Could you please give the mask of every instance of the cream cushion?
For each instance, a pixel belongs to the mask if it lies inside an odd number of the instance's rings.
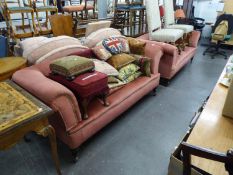
[[[191,25],[177,24],[173,24],[175,25],[171,25],[167,26],[167,28],[172,29],[179,29],[184,31],[184,33],[187,33],[185,34],[192,32],[194,29],[195,28]]]
[[[163,42],[175,42],[179,39],[182,38],[183,34],[183,30],[175,29],[161,29],[151,33],[150,36],[150,40],[153,40]]]

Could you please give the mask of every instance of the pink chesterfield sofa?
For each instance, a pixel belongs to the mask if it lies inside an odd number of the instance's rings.
[[[102,128],[114,119],[120,115],[140,99],[151,91],[156,89],[159,84],[160,76],[158,69],[160,59],[163,54],[161,47],[150,41],[146,41],[145,55],[152,59],[151,64],[151,69],[152,73],[151,77],[140,77],[134,81],[128,84],[111,94],[108,99],[110,106],[104,107],[99,100],[93,100],[88,107],[88,114],[89,118],[86,120],[81,119],[78,102],[71,91],[62,85],[52,80],[47,78],[50,71],[49,68],[51,61],[45,61],[18,71],[13,75],[12,80],[28,91],[32,94],[40,99],[55,111],[55,115],[50,118],[50,123],[55,129],[57,137],[71,149],[74,160],[77,160],[77,151],[80,145]]]
[[[176,46],[169,44],[161,42],[153,41],[152,42],[160,46],[163,50],[164,54],[161,59],[159,66],[159,73],[161,74],[161,78],[160,83],[165,86],[169,85],[171,79],[177,74],[179,70],[187,64],[190,60],[192,61],[195,55],[196,49],[197,51],[197,46],[200,36],[200,32],[196,31],[193,31],[190,40],[190,45],[185,47],[185,50],[181,52],[181,54],[178,53],[178,50]],[[145,40],[149,40],[149,34],[145,34],[137,38],[140,39]]]

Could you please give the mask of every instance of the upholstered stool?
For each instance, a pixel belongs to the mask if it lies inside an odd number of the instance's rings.
[[[0,58],[0,81],[6,80],[7,79],[12,77],[10,76],[14,75],[12,74],[18,70],[23,68],[26,67],[26,61],[27,63],[26,59],[25,59],[21,57],[3,57],[5,58]]]

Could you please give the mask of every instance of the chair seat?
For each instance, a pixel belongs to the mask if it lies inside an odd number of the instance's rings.
[[[83,11],[85,6],[83,5],[73,5],[75,6],[70,5],[72,6],[67,6],[63,7],[63,11],[66,12],[70,12],[68,13],[75,12]]]
[[[177,24],[173,24],[175,25],[171,25],[167,26],[167,28],[172,29],[179,29],[184,31],[184,33],[187,33],[185,34],[192,32],[194,29],[195,28],[191,25]]]
[[[36,8],[38,12],[39,11],[56,11],[57,9],[57,7],[55,6],[41,6]]]
[[[175,42],[179,39],[182,38],[184,33],[183,30],[177,29],[161,29],[151,33],[151,40],[153,40],[163,42]]]
[[[9,12],[12,13],[18,13],[22,12],[27,13],[33,12],[33,9],[30,7],[8,7]]]

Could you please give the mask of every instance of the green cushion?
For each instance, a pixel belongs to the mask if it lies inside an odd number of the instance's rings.
[[[125,79],[124,82],[127,83],[134,81],[135,79],[142,75],[143,74],[139,71],[136,72],[128,77],[128,78]]]
[[[136,65],[131,63],[132,64],[127,64],[129,65],[125,66],[119,70],[119,73],[118,78],[124,82],[128,82],[127,79],[131,76],[135,74],[135,72],[137,72],[140,68],[140,67]]]
[[[50,65],[50,70],[54,73],[65,76],[67,78],[73,78],[73,76],[76,76],[83,73],[94,70],[94,62],[90,59],[84,57],[76,56],[68,56],[56,60],[52,63]]]
[[[140,67],[140,71],[144,74],[143,75],[150,77],[151,77],[151,59],[147,57],[139,55],[131,54],[131,56],[132,56],[135,58],[135,62],[134,63]]]
[[[31,12],[34,10],[30,7],[8,7],[8,10],[12,13],[16,12],[14,13],[18,12],[16,13],[21,12]]]

